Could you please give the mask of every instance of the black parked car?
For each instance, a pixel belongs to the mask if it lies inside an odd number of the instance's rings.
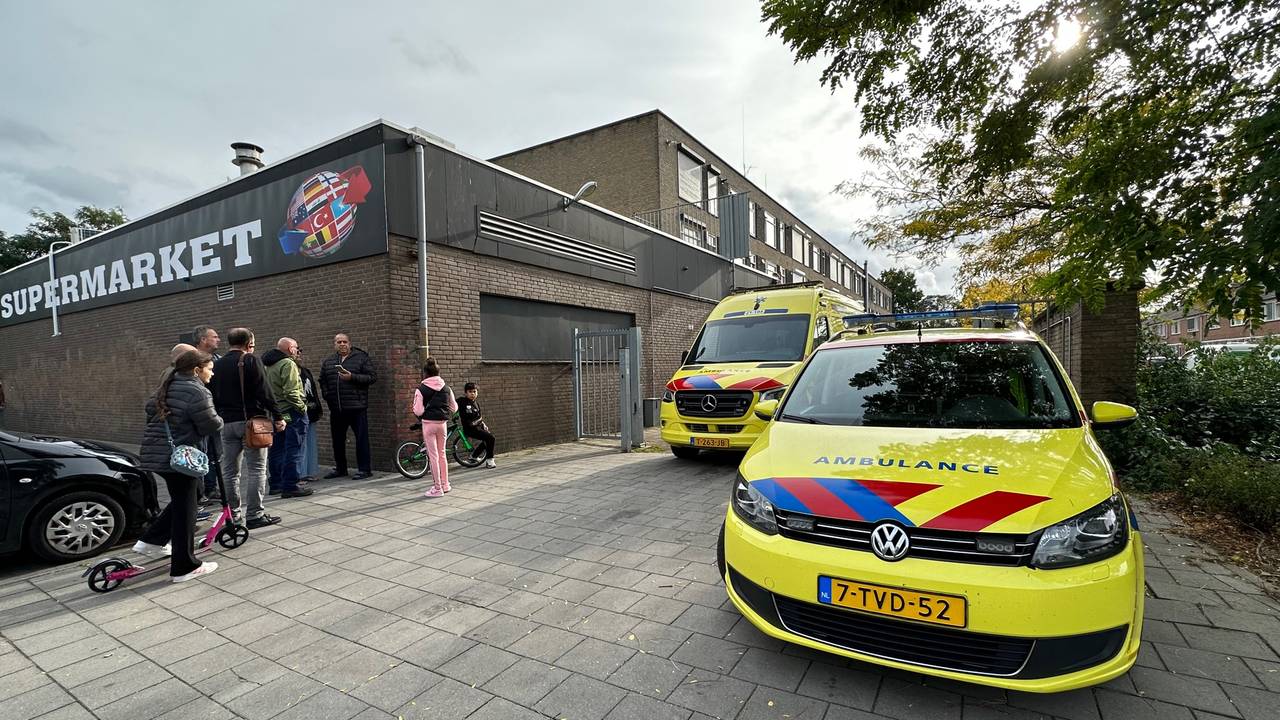
[[[139,457],[122,449],[99,443],[0,430],[0,553],[10,553],[26,546],[45,560],[70,561],[90,557],[118,543],[126,533],[136,533],[158,510],[155,478],[138,467]]]

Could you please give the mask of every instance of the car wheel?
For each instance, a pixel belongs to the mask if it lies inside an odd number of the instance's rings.
[[[723,522],[718,535],[716,561],[721,580],[725,578],[727,564],[725,558],[725,526]]]
[[[32,517],[27,530],[27,540],[32,551],[43,559],[60,562],[79,560],[92,556],[117,543],[123,535],[127,521],[125,513],[118,501],[103,493],[92,491],[79,491],[55,497],[42,504]]]
[[[690,447],[673,445],[671,447],[671,452],[675,457],[683,459],[692,459],[697,457],[699,453],[698,449]]]

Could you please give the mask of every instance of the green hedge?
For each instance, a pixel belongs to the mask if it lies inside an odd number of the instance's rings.
[[[1125,487],[1139,490],[1176,491],[1206,508],[1226,512],[1259,529],[1280,527],[1280,363],[1270,356],[1272,345],[1250,354],[1217,354],[1189,369],[1179,360],[1153,361],[1165,347],[1157,339],[1149,338],[1142,344],[1138,376],[1139,421],[1123,430],[1098,432],[1099,438]]]

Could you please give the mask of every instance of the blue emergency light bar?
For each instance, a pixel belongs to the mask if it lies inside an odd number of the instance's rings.
[[[844,321],[848,326],[868,324],[968,318],[989,318],[1011,320],[1015,319],[1019,311],[1018,304],[992,304],[977,308],[886,314],[865,314],[844,316]]]

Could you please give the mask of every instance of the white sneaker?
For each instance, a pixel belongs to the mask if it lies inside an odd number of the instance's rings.
[[[488,468],[495,468],[496,464],[495,460],[491,458],[487,461],[485,466]]]
[[[132,547],[134,552],[147,556],[161,555],[166,557],[171,555],[171,544],[166,544],[162,546],[146,543],[140,540]]]
[[[191,572],[184,575],[176,576],[172,576],[172,581],[176,583],[184,582],[195,578],[213,573],[218,567],[217,563],[207,561]]]

